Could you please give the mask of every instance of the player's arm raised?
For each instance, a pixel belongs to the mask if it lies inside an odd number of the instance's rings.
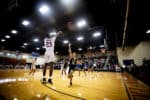
[[[71,44],[69,42],[68,47],[69,56],[71,59],[72,55]]]
[[[58,31],[57,34],[57,36],[59,36],[63,34],[63,32],[62,31]]]
[[[58,31],[56,34],[55,32],[50,34],[51,37],[56,37],[62,35],[64,33],[62,31]]]

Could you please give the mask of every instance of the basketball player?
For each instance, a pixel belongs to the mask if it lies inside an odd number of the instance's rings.
[[[79,59],[77,59],[76,65],[76,69],[77,69],[79,74],[78,74],[80,77],[80,73],[82,64],[80,57]]]
[[[89,58],[88,63],[88,73],[93,71],[93,62],[92,58]]]
[[[32,63],[30,72],[29,73],[30,76],[32,74],[33,76],[36,70],[36,64],[37,58],[35,58]]]
[[[86,75],[86,71],[88,67],[88,64],[86,63],[89,63],[84,60],[82,60],[82,72],[83,70],[85,77]]]
[[[65,60],[61,62],[60,67],[61,65],[60,73],[61,71],[61,73],[62,78],[64,74],[66,77],[66,69],[68,65],[68,63],[66,59]]]
[[[69,46],[68,53],[69,51],[69,58],[70,62],[69,65],[68,77],[70,80],[70,82],[69,86],[72,86],[73,73],[74,69],[76,66],[76,61],[77,63],[76,57],[76,53],[74,52],[72,52],[71,48],[71,44],[67,45]]]
[[[51,34],[47,36],[44,40],[44,46],[46,50],[45,53],[44,57],[45,55],[45,64],[43,70],[43,74],[42,83],[45,84],[46,82],[46,70],[49,65],[49,74],[48,83],[53,84],[52,79],[53,67],[54,63],[56,60],[54,53],[55,39],[56,41],[57,36],[62,34],[62,31],[60,31],[55,34]]]

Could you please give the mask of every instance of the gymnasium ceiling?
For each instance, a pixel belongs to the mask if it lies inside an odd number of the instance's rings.
[[[55,51],[62,54],[67,51],[67,44],[63,44],[63,40],[68,40],[73,44],[74,49],[78,51],[78,48],[82,48],[86,52],[90,46],[94,47],[95,49],[99,49],[100,45],[104,45],[104,37],[107,41],[108,47],[111,51],[117,47],[122,45],[124,24],[126,9],[126,0],[75,0],[79,2],[73,10],[63,8],[59,3],[60,0],[0,0],[0,39],[5,39],[5,42],[0,41],[0,48],[3,49],[30,53],[34,51],[34,52],[38,52],[43,55],[44,49],[42,48],[43,44],[43,39],[53,28],[57,31],[61,30],[64,34],[56,39]],[[134,45],[144,40],[150,40],[150,34],[145,33],[150,27],[150,13],[149,15],[150,8],[148,0],[130,0],[129,12],[125,43],[125,46],[130,45]],[[44,17],[40,15],[37,9],[39,5],[43,2],[49,4],[53,9],[53,16],[48,17]],[[76,30],[69,30],[67,26],[68,21],[73,23],[71,24],[75,24],[78,19],[83,18],[87,21],[87,25],[84,29]],[[27,27],[22,25],[21,22],[25,19],[30,20],[31,25]],[[102,33],[99,37],[93,39],[92,35],[94,31],[98,31]],[[76,38],[78,36],[83,36],[85,40],[81,41],[77,41]],[[12,34],[10,30],[17,30],[19,34]],[[37,37],[40,41],[36,43],[32,40]],[[6,40],[5,36],[10,34],[11,38],[7,39]],[[22,47],[24,43],[28,43],[28,46]],[[36,50],[37,47],[40,50]]]

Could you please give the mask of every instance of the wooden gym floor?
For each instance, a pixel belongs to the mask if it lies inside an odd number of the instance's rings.
[[[66,77],[61,77],[60,72],[59,70],[54,70],[53,75],[53,85],[47,84],[45,85],[41,84],[40,80],[42,76],[42,70],[37,70],[34,75],[28,75],[29,70],[19,70],[15,69],[17,70],[0,70],[0,100],[150,100],[150,87],[135,78],[127,73],[111,72],[99,72],[89,73],[85,76],[83,72],[82,71],[79,77],[77,70],[74,74],[73,85],[72,87],[68,87],[69,81]],[[48,71],[47,69],[47,73],[48,75]]]

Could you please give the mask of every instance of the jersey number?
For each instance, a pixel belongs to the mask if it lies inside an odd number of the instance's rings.
[[[46,41],[46,47],[52,47],[52,43],[50,39],[49,41]]]

